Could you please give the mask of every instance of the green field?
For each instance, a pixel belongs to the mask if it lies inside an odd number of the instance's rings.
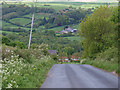
[[[8,33],[9,34],[14,33],[14,32],[2,31],[0,31],[0,33]],[[20,33],[15,33],[18,34]]]
[[[52,8],[55,9],[57,11],[62,10],[69,7],[71,5],[69,4],[54,3],[47,3],[40,2],[33,4],[37,7]],[[27,4],[29,6],[31,6],[31,3],[24,3]],[[79,6],[73,5],[73,7],[77,7]],[[49,5],[50,6],[45,6],[45,5]]]
[[[96,7],[101,5],[97,4],[99,5],[94,4],[90,5],[92,4],[85,4],[81,5],[81,4],[67,3],[66,4],[62,3],[35,3],[35,6],[40,7],[48,8],[52,8],[56,10],[57,11],[65,9],[71,6],[74,8],[80,8],[78,7],[85,8],[86,9]],[[27,5],[31,6],[30,2],[29,5],[27,2]],[[46,5],[51,5],[49,6],[44,6]]]
[[[57,11],[62,10],[69,7],[70,6],[72,6],[74,8],[79,8],[79,7],[87,9],[89,8],[93,8],[98,7],[102,5],[107,5],[107,3],[103,3],[91,2],[83,3],[85,2],[38,2],[33,4],[37,7],[51,8],[55,9]],[[30,2],[22,2],[22,4],[25,4],[31,7],[32,5],[32,3]],[[118,5],[117,1],[116,3],[111,2],[110,5],[113,6],[118,6]],[[16,3],[14,2],[7,2],[9,3],[14,4]],[[21,3],[17,3],[15,4],[20,4]],[[50,6],[45,6],[48,5]]]
[[[98,7],[101,5],[99,4],[84,4],[86,5],[81,5],[81,8],[85,8],[86,9]]]
[[[15,25],[10,24],[12,23],[8,23],[4,21],[2,21],[2,26],[5,27],[18,27]]]
[[[64,26],[62,26],[49,29],[45,29],[43,25],[42,28],[42,29],[49,30],[58,31],[62,31],[66,25]],[[79,31],[79,24],[76,24],[72,25],[67,25],[74,29],[78,29]],[[40,27],[41,27],[41,26],[40,25]]]
[[[15,24],[18,24],[23,26],[31,22],[31,19],[21,18],[15,18],[13,19],[12,19],[9,21]]]
[[[79,30],[80,29],[79,24],[75,24],[73,25],[69,25],[70,27],[74,29],[78,29]]]
[[[58,31],[62,31],[64,28],[64,26],[59,26],[61,27],[50,28],[52,29],[45,29],[48,30]]]
[[[63,37],[66,38],[72,41],[76,40],[79,41],[83,39],[78,36],[73,36],[71,37]]]
[[[98,7],[103,4],[99,3],[89,3],[73,2],[37,2],[39,3],[35,3],[36,8],[37,7],[50,8],[51,8],[55,9],[58,13],[59,10],[62,10],[71,6],[74,8],[80,8],[78,7],[85,8],[85,9]],[[2,22],[2,26],[5,27],[14,28],[18,28],[18,27],[22,28],[26,30],[30,30],[30,28],[23,27],[17,26],[18,25],[25,26],[27,24],[31,22],[31,20],[32,14],[28,14],[23,16],[22,17],[10,19],[9,21],[15,24],[18,24],[16,25],[14,25],[10,23],[5,22],[5,21]],[[37,28],[34,29],[37,30],[42,30],[42,31],[46,30],[61,31],[63,30],[64,26],[57,27],[49,29],[45,29],[45,28],[44,26],[40,26]],[[45,17],[47,20],[48,18],[51,14],[47,13],[35,13],[35,18],[36,20],[39,19],[43,19]],[[78,29],[79,30],[80,28],[78,24],[74,24],[76,25],[69,25],[70,27],[74,29]],[[30,6],[33,4],[30,2],[22,2],[22,4],[25,4]],[[117,6],[117,3],[110,3],[112,7],[113,6]],[[74,39],[70,37],[68,37],[72,40],[76,40],[79,38],[75,37],[74,38]],[[9,4],[14,4],[16,3],[14,2],[8,2],[8,4],[11,3]],[[38,23],[39,21],[34,21],[34,23]],[[24,18],[27,17],[31,19]],[[17,3],[15,4],[20,4],[21,3]],[[31,24],[27,25],[30,26],[30,25]],[[47,5],[49,6],[46,6]]]
[[[37,19],[43,19],[44,17],[48,18],[50,16],[48,15],[52,15],[48,13],[36,13],[34,15],[36,20]],[[27,17],[32,18],[32,14],[27,14],[29,15],[25,15],[22,17]]]

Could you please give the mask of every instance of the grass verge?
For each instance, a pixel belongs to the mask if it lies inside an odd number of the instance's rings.
[[[84,64],[88,64],[93,66],[104,70],[109,72],[113,72],[115,74],[120,75],[119,66],[118,68],[118,63],[113,63],[109,61],[95,60],[85,60],[81,63]]]
[[[40,50],[42,49],[36,49],[38,50],[32,49],[17,49],[12,47],[4,46],[3,45],[2,52],[3,50],[2,55],[2,59],[3,57],[2,61],[3,67],[2,65],[3,71],[2,84],[2,88],[40,88],[41,85],[44,81],[49,70],[55,63],[55,61],[48,56],[43,55],[42,51]]]

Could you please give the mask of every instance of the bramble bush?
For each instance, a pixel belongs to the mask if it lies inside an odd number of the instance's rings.
[[[55,61],[48,56],[43,55],[43,51],[42,53],[41,49],[28,49],[30,50],[24,49],[17,49],[12,47],[4,46],[3,47],[3,51],[2,56],[3,54],[2,63],[3,72],[2,81],[2,88],[36,88],[40,87],[42,83],[43,83],[47,73],[52,66],[54,63],[55,65]]]

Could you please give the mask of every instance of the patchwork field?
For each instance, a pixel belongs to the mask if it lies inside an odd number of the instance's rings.
[[[61,10],[71,7],[70,6],[74,8],[78,8],[80,7],[85,9],[99,7],[101,5],[106,5],[106,3],[102,4],[103,3],[90,3],[74,2],[38,2],[33,4],[37,7],[52,8],[56,10],[58,13],[60,9]],[[20,28],[19,27],[24,29],[26,30],[30,30],[30,26],[31,22],[32,14],[29,14],[22,16],[18,18],[14,18],[9,20],[9,22],[3,21],[2,22],[2,27],[16,28]],[[59,31],[63,30],[64,26],[57,27],[49,29],[45,29],[45,26],[40,26],[36,28],[33,29],[38,30],[43,30],[41,31],[48,30]],[[35,13],[35,20],[39,19],[43,19],[45,17],[47,20],[51,14],[49,13]],[[6,2],[9,4],[25,4],[29,6],[32,6],[32,3],[30,2],[20,2],[22,3],[18,2],[17,3],[15,2]],[[78,29],[80,28],[78,24],[74,24],[76,25],[69,25],[71,28]],[[117,6],[117,3],[110,3],[111,6]],[[41,21],[37,20],[39,21],[34,21],[34,23],[38,23]],[[4,5],[3,7],[7,7],[7,4],[6,6]],[[92,11],[94,11],[93,9]],[[12,23],[9,23],[10,22]]]
[[[62,10],[69,7],[70,6],[72,6],[74,8],[79,8],[79,7],[87,9],[90,8],[100,7],[98,6],[103,5],[107,5],[107,3],[102,3],[98,2],[100,3],[94,2],[85,2],[87,3],[83,2],[36,2],[38,3],[34,3],[34,5],[34,6],[38,7],[51,8],[52,8],[58,11],[62,9]],[[9,2],[7,3],[14,4],[22,4],[20,3],[25,4],[29,6],[32,6],[33,4],[31,2],[20,2],[22,3],[16,2],[18,3],[14,2]],[[112,6],[116,6],[119,4],[116,2],[111,2],[110,5]]]
[[[52,15],[48,13],[36,13],[34,15],[36,20],[37,19],[43,19],[44,17],[48,18],[50,16],[48,15]],[[26,15],[22,16],[25,17],[31,18],[32,16],[32,14],[28,14]]]
[[[10,23],[8,23],[4,21],[2,21],[2,27],[8,27],[10,28],[15,27],[19,27]]]
[[[15,19],[11,19],[10,22],[12,22],[12,23],[24,26],[32,21],[30,20],[32,19],[20,18],[13,18]]]
[[[64,28],[64,26],[59,26],[61,27],[50,28],[52,29],[46,29],[49,30],[58,31],[62,31]]]

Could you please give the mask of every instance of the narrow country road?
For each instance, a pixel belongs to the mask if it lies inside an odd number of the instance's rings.
[[[101,70],[89,65],[85,65],[73,64],[55,64],[51,69],[49,72],[47,77],[45,81],[42,85],[41,88],[118,88],[118,77],[113,75],[112,74]]]

